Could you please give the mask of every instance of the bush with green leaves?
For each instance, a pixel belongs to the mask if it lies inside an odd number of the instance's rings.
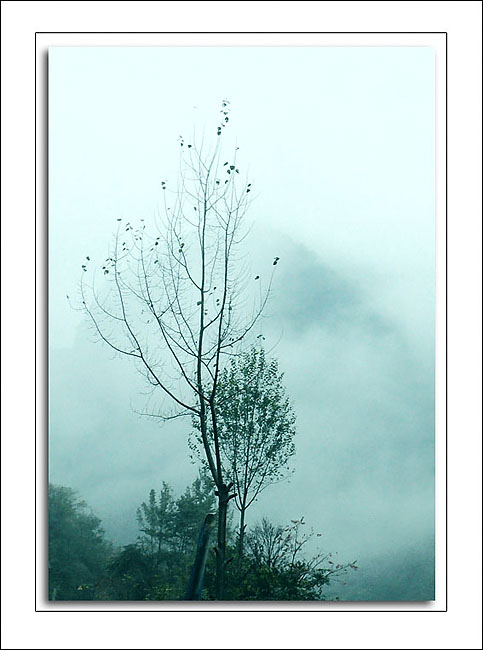
[[[303,517],[299,520],[294,520],[287,526],[275,525],[265,518],[247,533],[245,554],[232,564],[227,582],[231,600],[285,600],[289,601],[316,600],[325,600],[324,589],[329,583],[340,578],[350,570],[357,570],[356,562],[340,563],[334,560],[332,554],[315,549],[309,554],[308,549],[320,534],[313,531],[303,532],[305,522]]]

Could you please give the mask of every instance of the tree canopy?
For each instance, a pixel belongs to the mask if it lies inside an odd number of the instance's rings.
[[[101,526],[101,520],[92,513],[85,502],[79,498],[76,492],[70,488],[49,484],[49,600],[91,600],[99,597],[99,585],[103,578],[106,564],[113,548],[105,539],[104,532]]]
[[[279,371],[278,363],[275,358],[267,358],[263,347],[253,347],[232,358],[228,367],[224,368],[220,375],[215,404],[221,455],[225,473],[234,487],[236,505],[240,513],[240,553],[242,552],[246,510],[268,486],[285,478],[290,474],[289,461],[295,453],[294,435],[296,418],[283,384],[283,373]],[[193,422],[198,434],[195,438],[198,448],[202,445],[196,418]]]

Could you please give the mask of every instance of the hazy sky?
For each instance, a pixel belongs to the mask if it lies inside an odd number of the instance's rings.
[[[248,525],[263,514],[282,523],[301,515],[322,534],[323,547],[367,567],[385,564],[383,579],[390,585],[405,557],[431,560],[433,543],[434,467],[434,53],[431,48],[407,47],[237,48],[57,48],[49,49],[50,425],[50,480],[78,489],[103,520],[107,531],[126,543],[135,537],[135,509],[164,479],[181,491],[197,471],[188,461],[187,421],[163,426],[136,416],[132,408],[143,408],[143,385],[128,360],[116,360],[100,343],[94,344],[81,315],[70,308],[65,294],[75,297],[85,255],[102,264],[119,218],[150,219],[160,206],[162,179],[176,179],[179,134],[211,137],[222,99],[231,101],[229,143],[240,146],[240,167],[253,184],[255,200],[248,215],[254,226],[247,244],[253,268],[260,268],[276,254],[281,258],[264,329],[268,346],[274,345],[298,419],[296,470],[292,481],[269,488],[248,515]]]

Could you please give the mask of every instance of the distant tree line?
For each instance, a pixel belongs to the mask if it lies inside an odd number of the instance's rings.
[[[140,536],[133,542],[120,548],[107,541],[100,521],[71,488],[49,485],[49,600],[123,600],[130,601],[159,600],[183,600],[191,571],[198,534],[205,515],[216,506],[211,479],[202,474],[177,498],[166,482],[159,491],[151,490],[148,499],[139,506],[136,513]],[[276,525],[265,519],[246,531],[243,555],[240,551],[237,528],[229,522],[227,533],[227,566],[225,586],[226,600],[325,600],[324,589],[334,579],[357,567],[355,563],[341,564],[334,562],[331,555],[306,551],[316,536],[313,531],[304,533],[305,521],[301,518],[284,526]],[[208,558],[202,596],[202,600],[214,600],[216,596],[216,551],[211,547]]]

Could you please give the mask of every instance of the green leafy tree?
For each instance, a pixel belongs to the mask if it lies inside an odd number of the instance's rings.
[[[158,568],[167,551],[172,548],[174,532],[175,503],[172,491],[169,485],[164,481],[158,496],[153,488],[150,492],[148,502],[143,502],[137,510],[137,521],[142,535],[139,540],[140,545],[151,562],[154,570]]]
[[[213,489],[213,483],[211,479],[208,475],[200,473],[200,475],[185,491],[176,501],[173,522],[173,546],[178,552],[193,554],[200,530],[206,515],[215,509],[216,505]]]
[[[49,600],[88,600],[100,598],[100,583],[103,578],[107,560],[112,552],[112,547],[105,539],[100,519],[91,512],[85,502],[79,498],[76,492],[70,488],[50,484],[49,492]]]
[[[212,480],[208,475],[200,473],[199,477],[176,499],[169,484],[164,482],[158,494],[152,488],[147,502],[143,502],[137,511],[137,520],[141,534],[135,547],[136,553],[128,546],[111,567],[111,576],[116,582],[119,593],[123,593],[127,590],[143,597],[137,599],[172,600],[181,599],[185,595],[191,568],[195,555],[197,539],[205,517],[216,506]],[[124,575],[121,570],[125,562],[133,560],[134,564]]]
[[[290,474],[289,461],[295,453],[294,437],[295,433],[295,415],[283,385],[283,373],[279,371],[277,360],[267,358],[264,349],[253,346],[249,351],[231,359],[230,367],[224,368],[220,376],[215,405],[221,456],[225,472],[234,487],[236,506],[240,513],[238,549],[239,556],[243,555],[246,510],[269,485],[281,481]],[[194,420],[197,431],[196,444],[200,445],[199,428]]]

